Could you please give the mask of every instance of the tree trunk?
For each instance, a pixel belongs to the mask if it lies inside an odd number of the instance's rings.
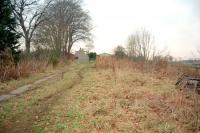
[[[26,53],[28,53],[29,55],[30,51],[30,40],[29,39],[25,39],[25,41]]]

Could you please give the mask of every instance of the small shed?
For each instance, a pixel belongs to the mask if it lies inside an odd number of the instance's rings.
[[[86,52],[87,51],[82,50],[84,49],[79,49],[81,50],[75,52],[75,55],[78,62],[88,62],[89,61],[89,57]]]

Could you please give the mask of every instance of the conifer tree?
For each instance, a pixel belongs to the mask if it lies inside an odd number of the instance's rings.
[[[20,44],[19,45],[18,39],[20,38],[20,34],[19,34],[15,31],[17,26],[16,20],[13,14],[12,8],[11,5],[11,1],[9,0],[0,0],[0,56],[1,56],[3,55],[4,51],[9,49],[9,51],[11,51],[12,56],[16,64],[19,60],[19,56],[20,52],[19,48]],[[2,57],[1,57],[1,61],[2,59]]]

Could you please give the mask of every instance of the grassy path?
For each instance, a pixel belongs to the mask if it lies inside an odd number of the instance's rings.
[[[62,71],[66,71],[68,67],[68,65],[64,64],[60,63],[62,64],[60,64],[55,68],[50,67],[52,66],[48,66],[44,72],[36,73],[34,73],[27,77],[16,80],[12,80],[4,82],[0,82],[0,95],[6,94],[14,90],[15,90],[20,87],[28,84],[32,84],[36,82],[41,79],[46,78],[50,76],[58,74],[62,72]]]
[[[81,73],[83,70],[87,65],[85,64],[81,64],[83,65],[73,65],[69,68],[68,72],[65,73],[63,79],[51,79],[43,84],[37,86],[37,89],[30,91],[25,94],[18,97],[14,98],[7,102],[1,104],[0,107],[0,132],[30,132],[31,130],[31,126],[35,124],[33,123],[36,121],[48,111],[57,101],[62,96],[65,91],[68,92],[70,88],[79,83],[81,79]]]
[[[56,74],[44,77],[32,83],[24,85],[18,88],[16,88],[16,89],[6,93],[7,94],[3,94],[1,95],[0,93],[0,102],[5,101],[17,96],[21,95],[26,92],[31,90],[37,88],[37,86],[43,83],[48,80],[55,79],[58,77],[61,77],[62,73],[58,73],[60,74]]]

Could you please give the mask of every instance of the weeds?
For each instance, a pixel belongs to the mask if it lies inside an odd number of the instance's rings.
[[[176,126],[175,125],[164,122],[162,124],[161,122],[158,126],[157,132],[158,131],[160,133],[175,133],[175,128]]]
[[[61,131],[67,128],[66,124],[62,123],[57,123],[56,125],[56,129],[57,131]]]
[[[49,59],[49,64],[53,64],[52,65],[54,69],[58,64],[59,62],[59,58],[55,55],[51,55],[51,57]]]
[[[170,63],[164,60],[159,60],[146,62],[138,61],[132,61],[126,58],[120,59],[118,59],[114,57],[98,57],[96,61],[96,68],[97,70],[102,69],[110,69],[113,71],[113,75],[116,81],[116,73],[119,69],[126,70],[134,70],[144,72],[154,73],[157,74],[157,77],[160,78],[164,77],[175,78],[175,79],[181,75],[183,74],[190,75],[195,77],[199,77],[200,76],[198,70],[195,68],[190,66],[179,64],[174,63]]]
[[[5,81],[13,79],[18,79],[23,77],[27,77],[31,74],[33,73],[44,72],[47,66],[47,61],[29,60],[31,61],[21,61],[19,64],[15,65],[8,65],[4,68],[1,69],[0,74],[0,81]]]

